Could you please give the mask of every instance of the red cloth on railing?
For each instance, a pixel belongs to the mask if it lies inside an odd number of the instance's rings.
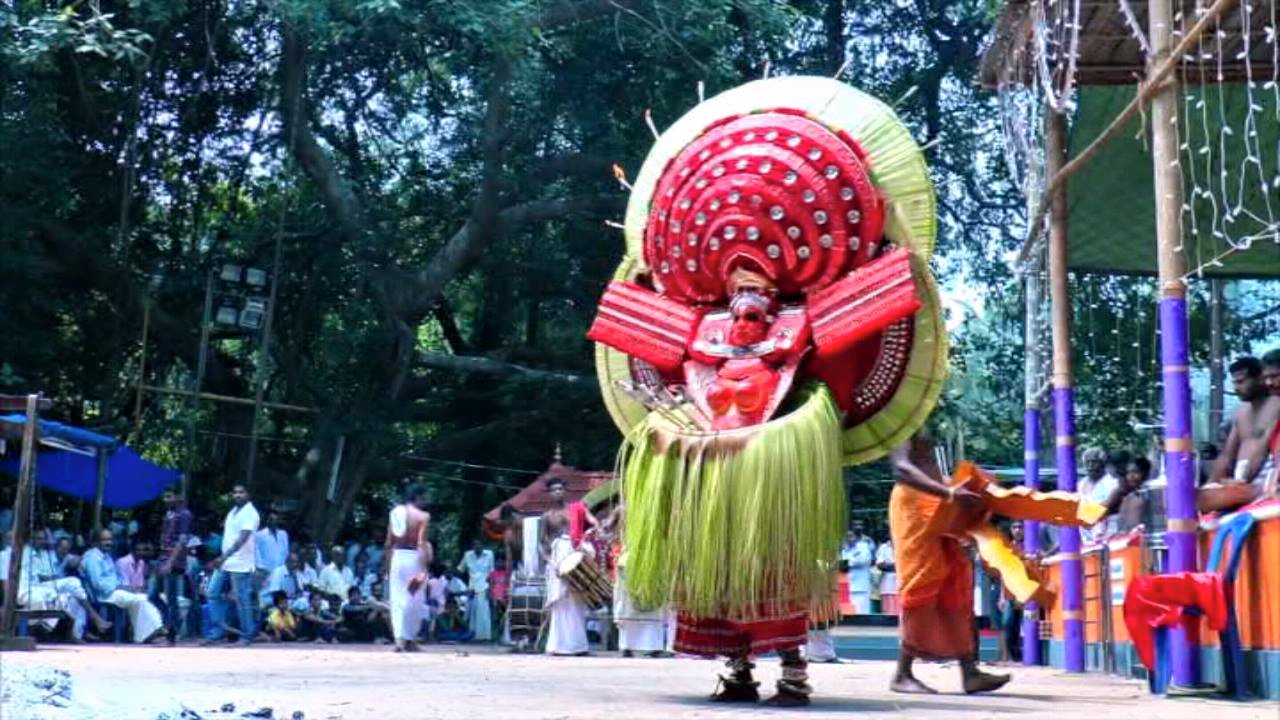
[[[1141,576],[1134,579],[1126,592],[1123,609],[1125,623],[1143,664],[1150,670],[1154,670],[1154,630],[1158,627],[1169,627],[1181,621],[1189,634],[1194,633],[1199,616],[1184,614],[1184,608],[1200,608],[1210,629],[1221,632],[1226,627],[1228,615],[1223,577],[1218,573],[1184,572],[1154,576]]]

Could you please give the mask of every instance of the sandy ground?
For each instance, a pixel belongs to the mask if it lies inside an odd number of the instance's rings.
[[[958,691],[958,672],[954,666],[922,666],[919,676],[942,692],[935,696],[900,696],[886,691],[891,662],[857,661],[812,667],[812,678],[818,692],[810,709],[782,711],[740,706],[712,706],[705,701],[722,666],[712,661],[685,659],[623,659],[614,654],[572,659],[517,655],[487,649],[435,646],[419,654],[397,655],[382,647],[332,646],[265,646],[248,649],[183,647],[45,646],[35,653],[7,653],[0,657],[0,673],[38,665],[70,671],[74,684],[72,706],[65,709],[18,707],[11,695],[0,710],[3,720],[32,717],[73,719],[154,720],[161,711],[177,720],[177,709],[190,708],[207,720],[235,716],[268,705],[280,719],[302,710],[307,720],[532,718],[721,718],[796,714],[806,717],[914,717],[1141,718],[1215,720],[1280,717],[1276,704],[1151,698],[1141,683],[1098,676],[1068,676],[1049,669],[1014,669],[1015,679],[1005,690],[991,696],[966,696]],[[776,660],[763,660],[758,671],[768,689],[779,672]],[[212,713],[226,703],[236,704],[236,714]]]

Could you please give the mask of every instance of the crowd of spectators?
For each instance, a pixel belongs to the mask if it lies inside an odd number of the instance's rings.
[[[289,531],[280,512],[268,510],[263,521],[244,486],[236,485],[226,518],[197,518],[174,491],[163,494],[163,520],[150,531],[136,520],[145,513],[116,512],[92,540],[54,523],[42,523],[31,532],[19,563],[18,606],[31,610],[61,610],[67,617],[37,621],[32,629],[48,639],[175,644],[180,641],[198,641],[202,644],[310,641],[320,643],[351,642],[384,644],[390,640],[382,534],[375,531],[324,548]],[[477,543],[456,569],[437,563],[428,570],[425,620],[419,636],[420,641],[461,642],[492,639],[491,592],[466,570],[494,567],[493,553]],[[5,533],[0,568],[10,567],[12,531]],[[477,619],[490,627],[477,627]]]

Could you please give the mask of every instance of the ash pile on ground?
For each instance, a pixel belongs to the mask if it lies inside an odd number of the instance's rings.
[[[4,665],[0,670],[0,718],[33,720],[193,720],[306,720],[302,711],[277,711],[272,708],[248,704],[238,707],[233,701],[216,708],[189,707],[175,698],[140,698],[130,695],[127,687],[121,688],[121,697],[111,698],[95,697],[75,692],[72,675],[68,671],[52,667],[17,665],[0,661]]]

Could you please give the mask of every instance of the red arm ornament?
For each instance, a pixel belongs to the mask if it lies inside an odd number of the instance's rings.
[[[688,345],[700,321],[701,313],[694,308],[631,282],[615,281],[609,284],[599,304],[599,311],[587,336],[590,340],[607,345],[636,358],[646,361],[664,373],[678,370],[685,357]]]
[[[909,252],[904,249],[896,249],[854,271],[842,279],[812,294],[807,302],[813,340],[818,356],[826,358],[843,352],[858,342],[915,313],[921,306],[912,275]]]

